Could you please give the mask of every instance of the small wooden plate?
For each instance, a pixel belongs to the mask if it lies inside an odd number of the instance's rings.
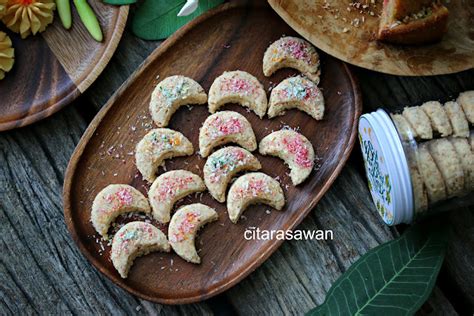
[[[228,218],[225,205],[217,203],[206,192],[202,197],[192,196],[184,199],[179,205],[200,202],[215,208],[219,214],[219,221],[210,224],[202,230],[196,243],[203,261],[199,266],[186,262],[174,254],[153,253],[137,259],[127,279],[121,279],[109,259],[109,247],[100,242],[90,222],[90,210],[93,199],[100,190],[113,182],[130,184],[146,194],[149,187],[141,178],[136,168],[133,153],[136,144],[153,125],[148,113],[149,98],[158,81],[170,75],[179,74],[196,79],[207,91],[215,78],[227,70],[241,69],[255,75],[267,88],[296,72],[283,69],[270,78],[264,77],[262,71],[262,57],[268,45],[285,34],[294,34],[291,28],[274,13],[267,4],[250,1],[246,4],[229,3],[205,14],[181,29],[158,48],[97,115],[83,136],[72,157],[67,170],[64,188],[64,200],[65,220],[73,238],[81,250],[94,266],[120,286],[134,294],[148,300],[169,304],[179,304],[200,301],[224,291],[241,280],[260,265],[281,244],[281,240],[244,240],[244,231],[249,227],[271,230],[285,230],[295,228],[315,205],[337,177],[347,159],[356,139],[356,124],[361,111],[361,101],[358,87],[347,66],[335,58],[322,54],[322,83],[326,104],[324,121],[317,122],[303,113],[294,110],[277,119],[261,119],[237,105],[226,105],[226,109],[238,111],[249,119],[259,140],[272,131],[287,125],[298,129],[310,139],[319,158],[319,167],[302,186],[293,187],[287,175],[288,169],[279,159],[256,154],[263,166],[263,171],[274,177],[280,176],[287,200],[284,211],[279,212],[264,206],[253,206],[246,210],[244,218],[235,225]],[[208,114],[207,105],[180,108],[172,118],[170,128],[180,131],[189,138],[197,150],[199,129]],[[167,169],[186,169],[201,175],[205,160],[195,154],[190,157],[174,159],[166,163]]]
[[[447,6],[450,12],[448,32],[439,43],[419,46],[404,46],[384,44],[375,40],[382,5],[382,1],[378,1],[375,9],[357,10],[351,7],[351,11],[347,11],[351,1],[343,0],[324,1],[304,0],[283,1],[279,0],[268,0],[273,9],[294,29],[320,49],[337,58],[357,66],[380,72],[396,75],[413,76],[422,76],[448,74],[462,71],[474,67],[474,0],[461,0],[451,1]],[[359,19],[359,28],[351,25],[356,23],[355,19]]]
[[[15,50],[15,63],[13,68],[0,83],[0,131],[7,130],[27,125],[47,117],[51,115],[68,104],[81,94],[94,82],[110,60],[119,42],[126,24],[129,6],[113,6],[105,4],[101,1],[89,1],[99,20],[104,36],[104,42],[98,43],[91,37],[73,7],[73,25],[69,31],[64,29],[56,12],[53,24],[49,26],[45,32],[22,40],[19,35],[11,32],[5,28],[1,29],[7,32],[12,39]]]

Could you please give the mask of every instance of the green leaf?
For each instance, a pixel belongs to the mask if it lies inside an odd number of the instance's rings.
[[[182,0],[178,1],[160,0],[145,0],[143,4],[137,9],[132,24],[132,29],[135,35],[143,39],[150,40],[157,40],[166,38],[172,34],[183,25],[210,9],[222,3],[224,0],[201,0],[197,9],[193,14],[185,17],[176,16],[186,1]]]
[[[379,246],[369,251],[350,267],[331,287],[323,304],[312,310],[306,314],[311,316],[322,315],[413,315],[427,299],[431,292],[443,261],[447,242],[447,226],[436,223],[428,224],[419,224],[410,228],[399,238]]]
[[[108,4],[115,5],[127,5],[132,4],[137,2],[137,0],[103,0],[103,2]]]

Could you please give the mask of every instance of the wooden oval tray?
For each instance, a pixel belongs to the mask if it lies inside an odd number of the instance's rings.
[[[4,29],[12,39],[15,50],[15,64],[13,68],[0,83],[0,131],[7,130],[27,125],[47,117],[67,105],[82,93],[94,82],[110,60],[122,35],[126,22],[129,10],[128,6],[113,6],[104,4],[100,1],[90,1],[101,25],[104,36],[104,40],[101,44],[93,40],[80,20],[75,9],[73,7],[73,25],[69,31],[62,27],[59,17],[56,12],[53,24],[49,26],[45,32],[22,40],[19,35]]]
[[[344,0],[323,1],[303,0],[284,1],[278,0],[268,0],[273,9],[294,29],[320,49],[337,58],[352,64],[375,71],[396,75],[413,76],[422,76],[448,74],[462,71],[474,67],[474,0],[462,0],[450,1],[447,5],[450,11],[448,31],[441,42],[435,44],[419,46],[400,46],[381,43],[375,40],[379,19],[378,15],[381,11],[382,1],[378,1],[375,9],[365,10],[361,14],[359,10],[347,11],[350,1]],[[359,28],[350,24],[355,24],[354,19],[359,19]],[[370,10],[374,13],[372,17]]]
[[[205,299],[224,291],[241,280],[260,265],[281,244],[280,240],[262,240],[248,241],[244,239],[244,230],[249,227],[272,230],[292,229],[308,214],[337,177],[347,159],[356,139],[356,124],[361,111],[361,100],[357,85],[346,64],[322,53],[322,85],[326,102],[326,113],[323,121],[316,122],[307,115],[293,110],[275,120],[261,119],[237,105],[228,105],[224,108],[240,112],[250,120],[258,140],[273,131],[287,125],[298,129],[310,139],[319,158],[319,167],[304,184],[295,188],[291,185],[287,167],[277,158],[258,156],[263,166],[263,171],[274,177],[279,176],[288,202],[283,212],[274,211],[266,212],[270,207],[254,206],[246,210],[245,217],[235,226],[228,218],[225,205],[217,203],[206,192],[202,197],[190,196],[179,204],[201,202],[215,208],[219,214],[219,221],[210,224],[202,230],[196,244],[201,250],[202,263],[198,265],[185,262],[175,254],[154,253],[137,259],[127,279],[121,279],[109,259],[109,247],[100,242],[90,222],[90,210],[93,199],[100,190],[111,183],[128,183],[146,194],[149,187],[141,178],[136,168],[133,153],[136,144],[153,125],[148,113],[150,96],[157,82],[170,75],[179,74],[196,79],[207,92],[215,77],[227,70],[241,69],[255,75],[267,88],[296,73],[290,70],[282,70],[270,78],[264,77],[262,71],[262,57],[267,46],[283,34],[292,35],[296,34],[265,3],[257,4],[253,0],[249,5],[229,3],[205,14],[181,29],[158,48],[129,80],[109,101],[91,123],[73,154],[67,170],[64,188],[64,200],[65,220],[73,238],[81,250],[94,266],[121,287],[142,298],[160,303],[175,304],[189,303]],[[181,131],[198,149],[198,131],[208,114],[206,105],[183,107],[172,118],[170,128]],[[190,157],[174,159],[166,163],[167,169],[186,169],[201,175],[205,160],[195,154]]]

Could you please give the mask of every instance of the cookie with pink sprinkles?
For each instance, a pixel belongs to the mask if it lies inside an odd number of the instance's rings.
[[[154,251],[169,252],[170,248],[166,235],[153,225],[145,222],[135,221],[126,224],[116,233],[112,241],[111,256],[111,260],[114,266],[122,278],[127,278],[130,269],[134,261],[137,257],[142,256]]]
[[[285,114],[286,110],[295,108],[308,114],[317,120],[321,120],[323,117],[325,108],[323,95],[322,93],[314,82],[302,76],[297,76],[288,78],[279,83],[274,89],[273,87],[270,97],[268,115],[271,118]]]
[[[285,204],[285,199],[283,191],[278,181],[264,173],[260,172],[254,172],[245,174],[237,179],[232,185],[229,191],[227,201],[227,209],[230,220],[234,223],[237,223],[242,213],[246,210],[248,206],[255,204],[266,204],[278,210],[282,210]]]
[[[150,202],[152,209],[152,215],[159,222],[164,224],[170,222],[170,214],[174,204],[179,200],[190,194],[204,191],[206,187],[201,177],[187,170],[172,170],[160,175],[153,183],[148,193]]]
[[[225,202],[226,197],[225,196],[228,184],[237,173],[244,171],[255,171],[261,169],[261,165],[258,159],[248,151],[242,148],[234,146],[228,146],[230,147],[225,147],[211,154],[207,160],[203,169],[205,183],[211,195],[218,201],[222,203]]]
[[[147,198],[139,191],[130,185],[122,184],[111,184],[100,191],[96,196],[92,204],[91,219],[92,225],[98,233],[106,239],[108,238],[107,233],[111,224],[119,215],[130,212],[137,212],[150,213],[151,211]]]
[[[320,73],[319,68],[320,63],[319,56],[314,46],[305,40],[300,38],[288,36],[279,39],[270,45],[265,52],[263,59],[263,74],[268,77],[281,68],[292,68],[297,70],[314,82],[315,84],[319,84],[320,79],[319,77]]]
[[[292,182],[295,186],[303,182],[310,174],[314,166],[315,155],[313,147],[309,140],[301,134],[293,130],[286,129],[274,132],[273,132],[262,139],[259,145],[259,152],[263,155],[271,155],[281,158],[290,167],[290,175]]]
[[[210,154],[215,147],[228,143],[235,143],[249,151],[253,151],[257,149],[257,144],[255,134],[249,121],[244,116],[239,113],[231,111],[222,111],[209,116],[204,122],[199,134],[199,146],[201,156],[206,157]]]
[[[236,71],[227,71],[215,79],[209,90],[209,98],[208,102],[209,106],[209,113],[215,113],[222,105],[229,103],[236,103],[248,108],[256,113],[262,119],[267,110],[267,97],[263,86],[255,76],[243,71],[238,70]]]
[[[218,214],[214,209],[206,205],[199,203],[182,206],[173,216],[169,224],[168,235],[169,241],[171,246],[178,256],[189,262],[198,264],[202,261],[195,247],[195,241],[197,232],[205,225],[211,222],[218,220]]]
[[[160,128],[152,130],[145,135],[136,146],[135,155],[136,165],[145,180],[152,183],[156,178],[157,169],[163,164],[165,159],[176,157],[193,155],[194,149],[192,143],[181,133],[167,128]]]

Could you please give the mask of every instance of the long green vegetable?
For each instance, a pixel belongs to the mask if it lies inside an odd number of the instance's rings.
[[[62,23],[65,29],[69,29],[71,27],[72,23],[72,17],[71,13],[70,0],[56,0],[56,4],[59,15]]]
[[[100,25],[96,16],[93,10],[90,6],[86,0],[74,0],[74,4],[79,14],[81,20],[89,32],[96,41],[102,42],[103,36]]]

